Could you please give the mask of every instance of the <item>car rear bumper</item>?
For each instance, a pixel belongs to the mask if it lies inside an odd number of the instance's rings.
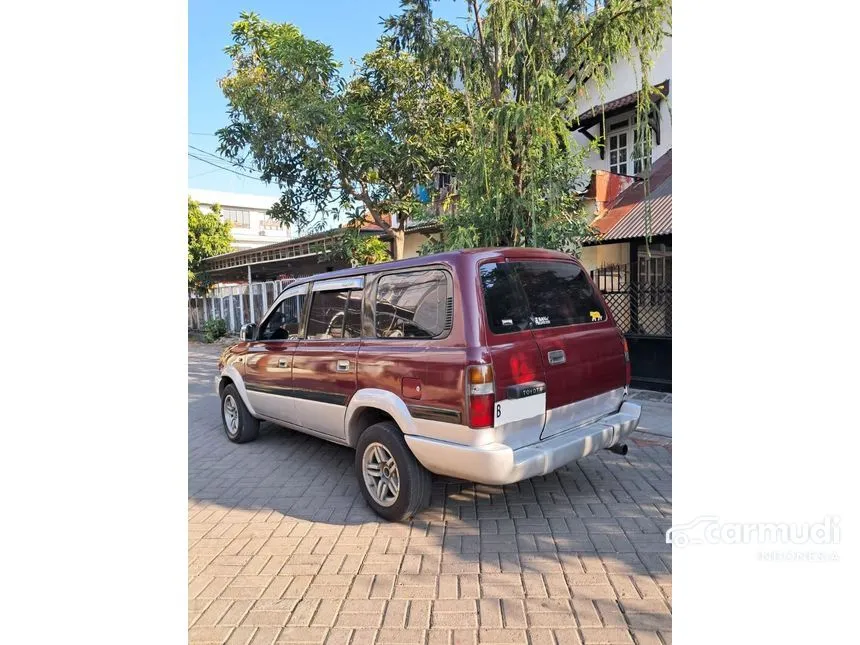
[[[556,434],[545,440],[515,450],[503,443],[493,443],[480,446],[467,446],[414,435],[405,435],[405,440],[419,462],[431,472],[486,484],[508,484],[549,473],[564,465],[599,450],[619,444],[633,432],[638,425],[641,413],[640,405],[624,401],[618,411],[601,418],[594,422]]]

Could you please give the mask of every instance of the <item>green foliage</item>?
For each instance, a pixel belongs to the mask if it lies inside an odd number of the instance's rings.
[[[648,73],[671,18],[671,0],[615,0],[598,3],[573,0],[464,0],[469,22],[465,29],[432,17],[431,0],[401,0],[402,13],[385,20],[386,29],[396,50],[411,52],[428,73],[444,80],[462,96],[467,116],[467,135],[460,141],[452,162],[457,178],[456,206],[442,216],[444,246],[451,248],[504,245],[549,247],[577,252],[581,237],[590,233],[583,201],[572,189],[575,179],[588,171],[584,161],[596,144],[587,147],[576,145],[569,133],[580,112],[601,97],[585,96],[585,85],[591,80],[600,89],[609,81],[613,63],[625,59],[638,67],[643,80],[636,113],[646,158],[650,158],[651,135],[645,122],[653,98]]]
[[[220,318],[214,318],[206,321],[203,326],[204,336],[204,342],[211,343],[227,334],[227,325],[226,321]]]
[[[445,251],[446,250],[446,246],[440,238],[429,237],[418,249],[417,252],[419,256],[429,255]]]
[[[202,262],[205,258],[229,252],[232,238],[231,225],[226,222],[222,222],[220,218],[220,206],[215,204],[211,213],[202,213],[198,203],[189,197],[188,202],[188,287],[200,293],[205,293],[209,288],[210,280],[202,269]]]
[[[391,257],[388,245],[376,236],[362,235],[358,230],[351,228],[341,234],[328,238],[326,246],[326,251],[321,257],[321,261],[338,260],[349,262],[352,267],[374,264],[390,261]]]
[[[385,231],[393,228],[383,215],[397,215],[399,235],[394,235],[402,248],[402,233],[409,217],[424,208],[413,193],[416,186],[430,184],[436,169],[445,169],[455,142],[465,131],[462,96],[439,77],[426,74],[426,68],[408,51],[395,52],[390,39],[382,38],[377,48],[366,55],[350,80],[342,77],[328,45],[304,37],[293,24],[264,22],[255,13],[242,13],[232,29],[233,45],[226,48],[234,66],[220,84],[229,104],[230,124],[218,131],[221,155],[257,169],[265,181],[277,183],[283,194],[271,212],[272,216],[301,230],[311,226],[324,227],[325,221],[360,204]]]

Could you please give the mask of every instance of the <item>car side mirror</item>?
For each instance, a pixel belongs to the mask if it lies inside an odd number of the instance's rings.
[[[254,340],[256,333],[257,329],[257,325],[254,323],[247,323],[241,327],[239,337],[241,341],[247,341]]]

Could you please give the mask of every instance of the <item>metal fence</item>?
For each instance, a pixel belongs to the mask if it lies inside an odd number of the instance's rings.
[[[188,303],[188,330],[202,330],[205,323],[211,319],[220,318],[226,321],[229,334],[237,334],[243,325],[250,322],[260,322],[263,315],[279,293],[301,275],[295,278],[263,282],[248,284],[219,285],[210,290],[204,297],[190,292]]]
[[[619,328],[627,334],[660,337],[671,337],[672,301],[671,270],[652,271],[640,270],[638,275],[634,275],[630,265],[612,265],[590,271],[592,278],[602,293]],[[249,287],[247,283],[217,286],[204,296],[189,293],[188,310],[188,330],[202,330],[206,321],[216,318],[225,319],[229,333],[236,334],[245,323],[260,322],[263,315],[279,293],[301,275],[295,278],[255,283]]]
[[[601,291],[610,309],[618,327],[627,334],[660,337],[671,337],[672,317],[672,292],[670,263],[669,270],[653,271],[640,271],[637,276],[629,265],[616,265],[599,268],[591,271],[591,277]]]

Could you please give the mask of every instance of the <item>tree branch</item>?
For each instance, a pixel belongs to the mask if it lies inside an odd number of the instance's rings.
[[[593,36],[598,30],[604,28],[610,24],[615,20],[625,15],[637,12],[645,8],[642,4],[636,4],[629,8],[621,10],[607,18],[606,20],[593,25],[570,49],[556,67],[558,74],[566,73],[570,74],[568,81],[572,79],[573,72],[568,72],[565,68],[567,67],[571,53],[577,49],[581,45],[589,38]]]
[[[386,222],[382,218],[382,214],[378,204],[371,198],[368,192],[366,182],[359,182],[361,186],[361,191],[355,191],[352,188],[354,196],[362,202],[370,213],[375,223],[388,233],[392,229],[391,225]]]
[[[495,103],[499,102],[501,93],[498,82],[498,72],[495,60],[492,60],[488,53],[483,34],[482,24],[477,3],[477,0],[470,0],[469,3],[474,13],[479,46],[481,50],[485,67],[491,83],[493,98]]]

